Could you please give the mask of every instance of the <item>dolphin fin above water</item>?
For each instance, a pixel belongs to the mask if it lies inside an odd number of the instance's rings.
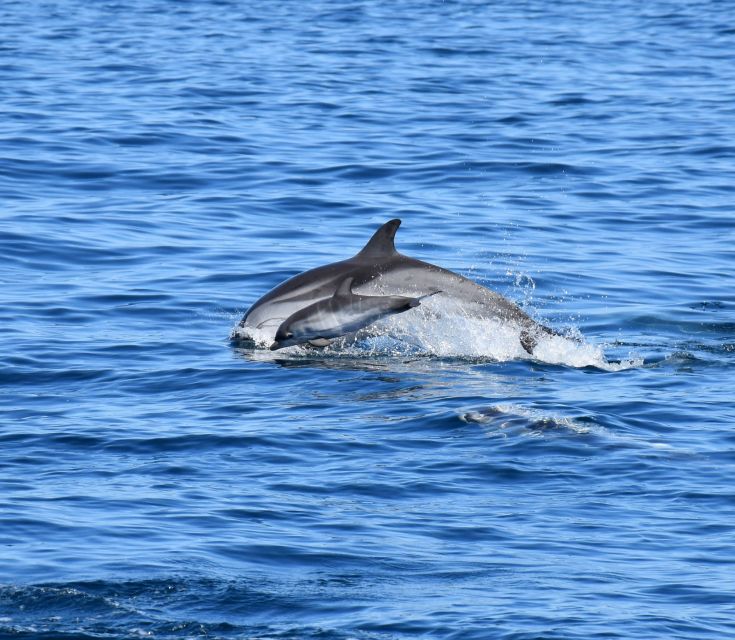
[[[369,258],[379,258],[384,259],[399,255],[395,248],[395,235],[402,222],[398,219],[393,219],[383,224],[373,235],[356,257]]]
[[[342,300],[348,300],[354,295],[352,291],[352,285],[354,281],[354,277],[346,277],[343,281],[337,288],[333,297]]]

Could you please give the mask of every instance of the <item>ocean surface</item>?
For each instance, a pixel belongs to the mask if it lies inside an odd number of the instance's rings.
[[[328,640],[453,639],[719,639],[735,634],[735,2],[633,2],[203,1],[3,2],[0,18],[0,637],[21,639],[188,638]],[[350,257],[390,218],[401,218],[397,249],[464,275],[516,301],[529,315],[576,339],[552,341],[531,358],[500,330],[462,317],[399,316],[376,337],[321,351],[296,347],[277,352],[228,337],[250,305],[278,283],[306,269]]]

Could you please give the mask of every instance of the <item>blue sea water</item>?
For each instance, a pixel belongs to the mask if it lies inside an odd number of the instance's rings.
[[[315,0],[311,2],[2,1],[0,17],[0,638],[476,639],[735,638],[735,292],[735,5],[731,2],[443,2]],[[401,217],[398,250],[457,271],[513,299],[538,320],[582,337],[582,344],[523,358],[501,336],[460,320],[412,329],[346,350],[273,352],[227,339],[245,310],[267,290],[299,271],[352,256],[382,222]]]

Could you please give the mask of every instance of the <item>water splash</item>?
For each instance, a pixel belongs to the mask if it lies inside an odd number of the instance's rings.
[[[461,358],[502,362],[518,359],[532,360],[548,364],[569,366],[577,368],[592,367],[608,371],[619,371],[643,365],[643,358],[633,358],[616,362],[607,360],[603,347],[585,342],[579,333],[566,336],[540,336],[531,357],[520,344],[520,329],[512,324],[472,316],[457,303],[436,298],[428,301],[420,307],[398,315],[383,319],[351,337],[337,340],[329,346],[318,351],[323,357],[360,357],[373,356]],[[255,329],[236,327],[232,333],[233,339],[249,342],[257,349],[268,349],[273,340],[274,328]],[[315,348],[301,345],[280,349],[273,359],[314,357]]]

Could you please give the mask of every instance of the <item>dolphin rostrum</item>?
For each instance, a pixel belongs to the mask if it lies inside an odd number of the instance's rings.
[[[341,283],[332,297],[312,304],[294,313],[279,326],[275,336],[275,341],[269,349],[276,350],[289,346],[308,342],[314,346],[326,346],[334,339],[357,331],[387,316],[405,312],[420,305],[421,298],[400,296],[367,296],[355,294],[351,289],[355,277],[350,276]]]
[[[420,297],[438,293],[436,298],[455,301],[463,314],[471,317],[490,319],[512,324],[520,330],[520,342],[524,349],[531,355],[540,335],[557,335],[555,331],[536,322],[515,304],[493,291],[451,271],[398,253],[394,245],[395,234],[401,223],[397,218],[382,225],[358,254],[345,260],[315,268],[294,276],[274,288],[254,303],[246,313],[232,334],[233,339],[264,331],[273,335],[283,322],[299,311],[313,304],[332,298],[347,278],[352,278],[351,290],[358,295]]]

